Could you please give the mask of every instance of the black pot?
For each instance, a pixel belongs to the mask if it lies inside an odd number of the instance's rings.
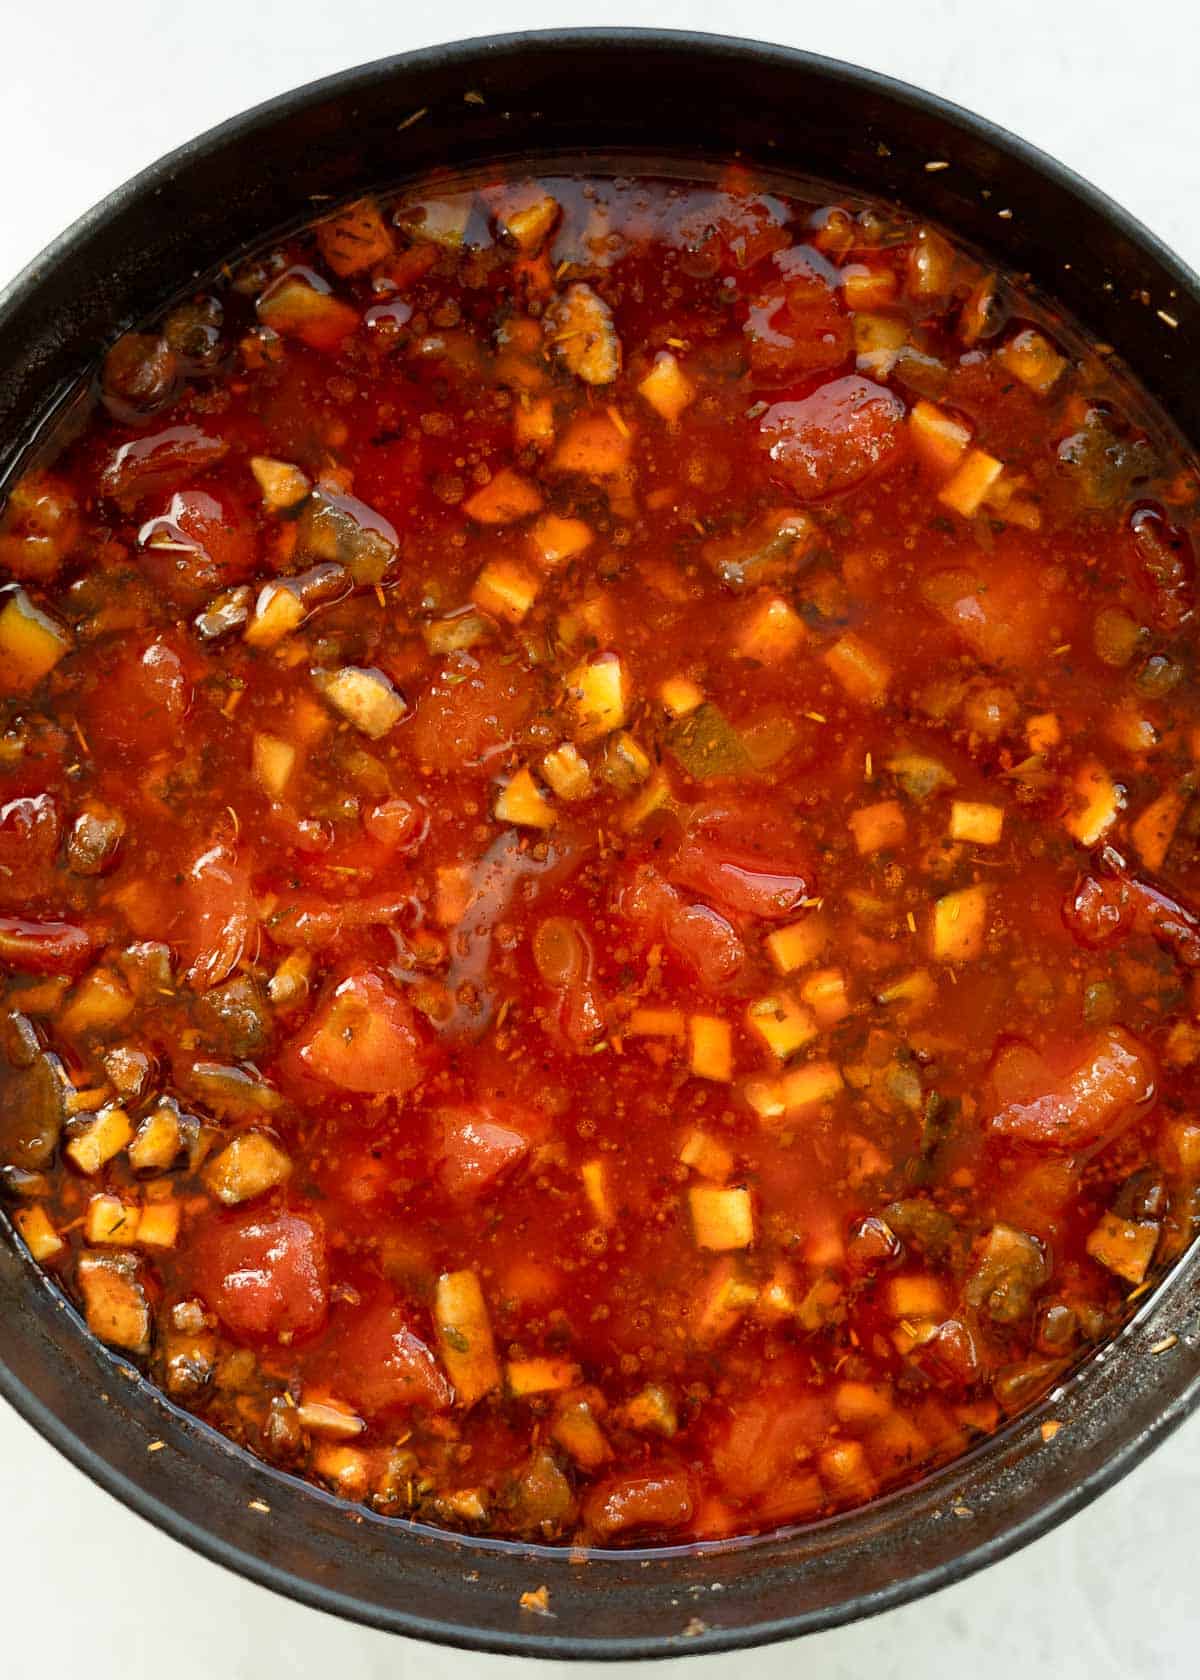
[[[1125,213],[1048,157],[960,109],[871,73],[782,48],[683,33],[570,31],[509,36],[430,49],[349,71],[266,104],[190,143],[120,189],[42,254],[0,300],[0,430],[10,471],[104,344],[224,258],[324,202],[440,167],[619,152],[746,160],[898,200],[1020,271],[1116,350],[1194,445],[1200,444],[1200,384],[1182,353],[1200,318],[1198,278]],[[1200,1399],[1200,1260],[1185,1257],[1113,1344],[1095,1355],[1041,1405],[960,1462],[871,1506],[801,1531],[723,1545],[593,1554],[583,1565],[562,1551],[460,1538],[368,1514],[260,1463],[169,1403],[134,1370],[88,1336],[77,1314],[30,1263],[6,1224],[0,1232],[0,1393],[83,1470],[140,1514],[210,1558],[306,1603],[382,1628],[479,1649],[544,1656],[622,1658],[732,1649],[832,1626],[901,1603],[956,1580],[1039,1535],[1100,1493],[1175,1427]],[[551,1618],[520,1610],[522,1591],[548,1585]],[[1040,1425],[1053,1417],[1063,1427],[1046,1443]]]

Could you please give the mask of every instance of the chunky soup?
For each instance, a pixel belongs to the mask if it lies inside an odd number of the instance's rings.
[[[382,1513],[498,1536],[592,1544],[717,1538],[826,1516],[944,1464],[1050,1391],[1190,1243],[1199,1206],[1200,698],[1194,667],[1196,477],[1166,429],[1108,363],[1008,276],[889,207],[796,196],[733,169],[713,180],[571,174],[464,184],[454,178],[346,207],[230,270],[110,348],[70,431],[11,487],[0,528],[0,1178],[20,1239],[80,1307],[91,1330],[217,1428],[263,1457]]]

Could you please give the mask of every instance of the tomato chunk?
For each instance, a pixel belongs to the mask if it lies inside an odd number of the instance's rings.
[[[424,1073],[423,1047],[415,1029],[411,1009],[379,974],[369,971],[351,975],[337,985],[294,1050],[305,1071],[328,1084],[353,1092],[402,1095],[420,1082]]]
[[[399,1304],[383,1303],[354,1310],[332,1342],[328,1364],[329,1379],[340,1394],[371,1418],[415,1407],[434,1412],[448,1410],[453,1398],[452,1388],[429,1345],[412,1329],[410,1317]]]
[[[1156,1071],[1149,1051],[1122,1027],[1112,1027],[1080,1046],[1070,1072],[1037,1094],[1018,1100],[1001,1101],[987,1120],[993,1133],[1033,1144],[1068,1150],[1096,1144],[1111,1135],[1156,1093]]]
[[[313,1219],[289,1212],[268,1218],[256,1213],[211,1220],[197,1237],[195,1286],[232,1334],[246,1340],[294,1338],[310,1335],[322,1326],[327,1312],[327,1265],[323,1230]]]
[[[760,437],[779,478],[802,501],[818,501],[838,496],[893,467],[903,455],[905,405],[895,393],[860,376],[852,375],[827,383],[802,399],[775,403],[760,420]]]
[[[448,1195],[456,1199],[472,1199],[497,1185],[524,1158],[529,1148],[528,1132],[483,1104],[442,1109],[439,1116],[441,1151],[439,1178]]]

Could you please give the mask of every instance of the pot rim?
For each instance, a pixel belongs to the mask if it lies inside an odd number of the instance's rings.
[[[965,1578],[1044,1534],[1111,1487],[1200,1405],[1200,1362],[1177,1374],[1149,1425],[1129,1434],[1102,1464],[1006,1526],[950,1559],[919,1567],[879,1589],[841,1598],[838,1602],[743,1626],[708,1626],[693,1637],[657,1634],[596,1638],[554,1633],[552,1621],[514,1631],[445,1621],[318,1583],[193,1520],[123,1470],[106,1451],[106,1436],[86,1439],[25,1383],[0,1355],[0,1396],[75,1466],[124,1505],[200,1555],[295,1601],[371,1627],[473,1651],[563,1659],[617,1660],[730,1651],[828,1629],[896,1607]],[[616,49],[729,57],[751,70],[757,62],[805,71],[856,96],[872,92],[982,142],[1077,199],[1165,272],[1180,295],[1200,307],[1200,277],[1139,220],[1076,172],[1017,135],[942,97],[879,72],[793,47],[701,31],[622,27],[519,31],[419,48],[337,71],[261,102],[188,140],[115,188],[48,244],[0,292],[0,333],[51,273],[70,264],[92,236],[129,206],[158,196],[189,163],[290,118],[329,97],[343,98],[423,70],[458,65],[468,74],[533,49],[564,55]],[[1182,1257],[1114,1340],[1135,1336],[1200,1266],[1195,1251]],[[1028,1437],[1050,1413],[1044,1401],[966,1456],[973,1461]],[[238,1465],[293,1482],[217,1436]],[[1065,1379],[1058,1395],[1086,1382],[1100,1350]],[[636,1551],[589,1552],[589,1567],[637,1557]],[[916,1485],[948,1484],[966,1461],[959,1459]],[[438,1533],[449,1558],[475,1544]],[[503,1548],[545,1561],[547,1550],[511,1543]],[[30,1286],[52,1288],[30,1261],[24,1266]],[[640,1555],[660,1559],[690,1548],[660,1548]],[[80,1335],[88,1334],[73,1307],[61,1302]],[[101,1349],[112,1369],[128,1371],[119,1358]],[[186,1423],[210,1436],[216,1432],[187,1416]],[[164,1399],[161,1407],[181,1421],[186,1417]],[[478,1558],[496,1550],[493,1543],[474,1552]],[[730,1548],[708,1547],[714,1559]],[[309,1487],[316,1499],[333,1498]]]

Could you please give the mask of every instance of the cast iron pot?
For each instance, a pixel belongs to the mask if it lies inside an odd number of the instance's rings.
[[[875,74],[782,48],[685,33],[573,31],[516,35],[433,48],[348,71],[272,101],[188,144],[117,191],[42,254],[0,300],[0,434],[8,473],[104,345],[222,259],[324,203],[440,166],[488,165],[506,157],[632,153],[747,160],[896,198],[1029,276],[1118,352],[1195,446],[1200,443],[1200,385],[1183,353],[1200,317],[1200,281],[1137,222],[1049,158],[964,111]],[[377,1627],[481,1650],[553,1657],[629,1658],[732,1649],[822,1629],[899,1604],[954,1581],[1040,1535],[1108,1487],[1167,1435],[1200,1400],[1200,1258],[1185,1257],[1114,1343],[1095,1355],[1036,1410],[923,1484],[812,1528],[723,1546],[597,1553],[583,1566],[550,1549],[464,1539],[366,1513],[258,1462],[170,1404],[131,1367],[94,1341],[0,1220],[0,1394],[76,1464],[127,1505],[200,1553],[300,1601]],[[519,1609],[523,1590],[548,1585],[552,1619]],[[1039,1426],[1052,1416],[1066,1425],[1046,1444]]]

